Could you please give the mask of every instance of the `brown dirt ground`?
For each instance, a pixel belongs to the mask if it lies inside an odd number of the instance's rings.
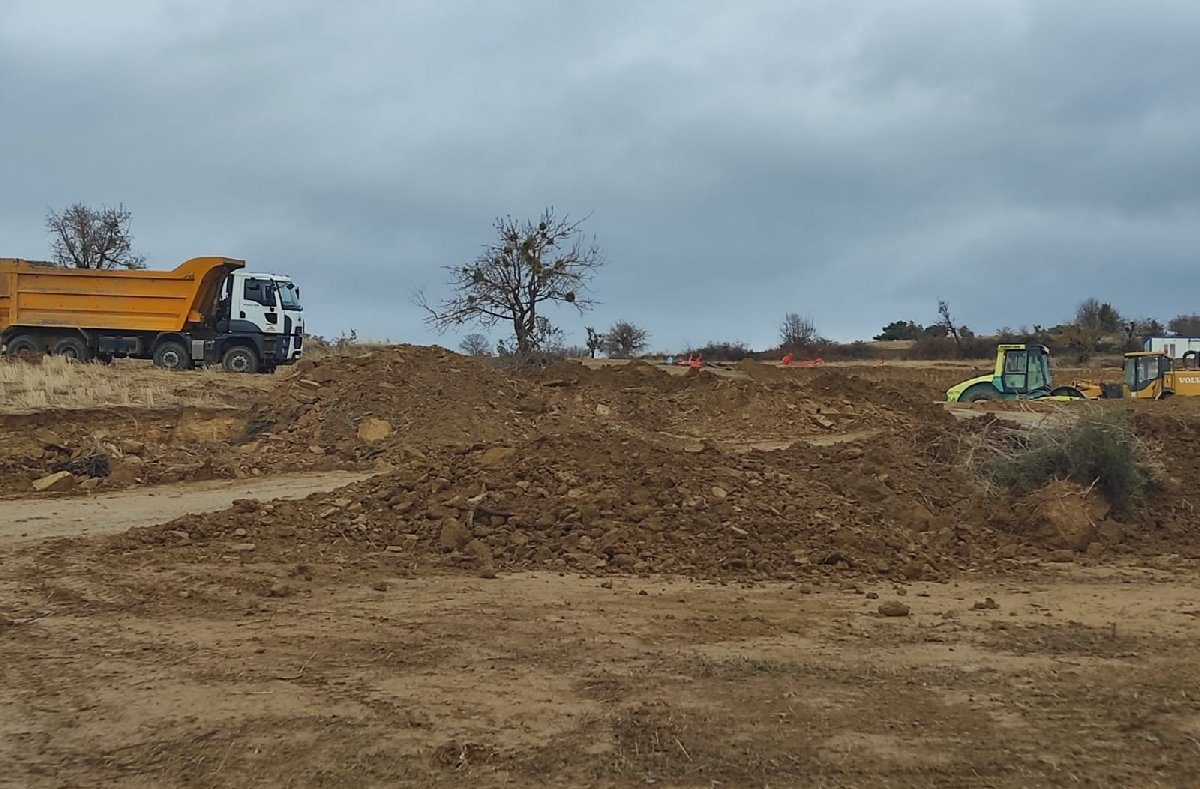
[[[1185,402],[1098,405],[1131,409],[1139,437],[1162,458],[1167,486],[1132,512],[1112,513],[1087,490],[1060,484],[1024,498],[988,498],[962,468],[964,446],[1006,423],[1004,410],[961,421],[933,400],[965,373],[961,367],[847,366],[795,370],[746,365],[694,374],[638,363],[504,371],[442,350],[407,346],[307,363],[225,408],[117,409],[9,416],[0,426],[13,496],[46,468],[98,452],[131,462],[143,476],[100,486],[145,488],[106,496],[22,499],[35,517],[118,499],[129,515],[126,532],[61,539],[36,530],[0,539],[0,765],[0,786],[529,786],[1187,786],[1200,772],[1197,635],[1200,541],[1191,496],[1200,473],[1200,405]],[[252,480],[311,468],[372,469],[377,476],[300,500],[242,501],[218,512],[148,518],[161,494],[191,477]],[[881,616],[882,603],[908,605],[908,616]]]
[[[15,580],[9,565],[3,590],[10,613],[0,641],[0,760],[9,766],[0,782],[14,786],[417,786],[564,785],[591,786],[929,786],[1188,785],[1200,770],[1196,632],[1200,587],[1193,568],[1121,566],[1053,572],[1036,566],[1000,577],[895,587],[886,583],[725,585],[661,577],[600,579],[527,572],[489,580],[414,572],[384,561],[374,572],[229,559],[206,565],[118,567],[63,562],[49,578]],[[875,595],[910,604],[910,617],[879,617]],[[247,573],[274,582],[266,592],[245,588]]]

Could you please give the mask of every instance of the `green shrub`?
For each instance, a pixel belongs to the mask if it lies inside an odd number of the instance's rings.
[[[1054,480],[1064,480],[1093,488],[1103,495],[1114,508],[1126,509],[1161,483],[1161,473],[1146,449],[1135,436],[1130,416],[1127,412],[1095,408],[1079,414],[1078,418],[1055,425],[1014,432],[1003,438],[984,455],[983,470],[996,483],[1023,493],[1037,489]]]

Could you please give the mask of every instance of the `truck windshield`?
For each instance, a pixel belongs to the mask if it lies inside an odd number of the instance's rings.
[[[299,288],[294,283],[285,281],[277,281],[279,295],[282,308],[286,310],[298,310],[302,309],[299,298]]]

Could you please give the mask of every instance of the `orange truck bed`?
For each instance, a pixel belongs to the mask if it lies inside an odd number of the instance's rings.
[[[230,272],[244,267],[245,261],[220,257],[198,257],[187,261],[171,271],[67,269],[32,265],[22,260],[0,259],[0,333],[11,326],[52,327],[105,330],[159,332],[181,331],[190,325],[204,323],[216,302],[221,283]]]

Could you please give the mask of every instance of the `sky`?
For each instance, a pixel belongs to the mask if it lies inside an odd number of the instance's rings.
[[[591,292],[601,303],[587,316],[554,313],[569,342],[582,344],[584,327],[626,319],[649,329],[653,348],[671,350],[715,340],[771,347],[785,312],[809,315],[822,335],[839,340],[868,338],[894,319],[934,323],[938,299],[948,300],[957,319],[977,331],[1067,321],[1084,297],[1110,301],[1128,315],[1166,317],[1199,311],[1194,277],[1200,244],[1200,3],[1037,0],[832,0],[441,0],[437,2],[289,0],[0,0],[0,257],[47,257],[46,210],[72,203],[123,205],[132,212],[135,247],[157,269],[207,254],[245,258],[250,269],[291,274],[301,286],[310,331],[455,347],[467,331],[440,336],[428,330],[411,294],[445,295],[443,265],[470,262],[491,239],[496,216],[535,217],[546,207],[580,218],[607,256]]]

